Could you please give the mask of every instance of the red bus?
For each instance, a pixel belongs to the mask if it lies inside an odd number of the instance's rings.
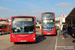
[[[11,26],[10,39],[11,42],[35,42],[36,40],[36,18],[33,16],[12,16],[11,19]]]
[[[10,33],[9,26],[9,20],[7,19],[0,19],[0,34],[3,34]]]
[[[51,12],[45,12],[41,14],[41,23],[42,27],[41,25],[41,31],[42,35],[56,35],[56,31],[55,18],[55,13]]]

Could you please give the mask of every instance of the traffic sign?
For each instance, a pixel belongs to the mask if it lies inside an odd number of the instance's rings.
[[[62,17],[65,17],[65,14],[62,14]]]

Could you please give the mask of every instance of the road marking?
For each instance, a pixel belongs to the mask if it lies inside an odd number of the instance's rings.
[[[55,50],[57,50],[57,45],[58,37],[57,35],[55,46]]]
[[[13,46],[9,48],[7,48],[7,50],[11,50],[19,46],[21,45],[18,45],[14,46],[16,45]]]

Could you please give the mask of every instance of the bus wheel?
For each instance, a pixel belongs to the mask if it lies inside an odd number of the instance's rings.
[[[6,35],[6,31],[4,34]]]
[[[18,42],[14,42],[14,44],[18,44]]]
[[[1,35],[5,34],[4,33],[4,30],[1,30]]]
[[[56,31],[56,35],[54,36],[57,36],[57,29]]]
[[[46,35],[41,35],[44,37]]]
[[[1,34],[2,36],[2,33]]]

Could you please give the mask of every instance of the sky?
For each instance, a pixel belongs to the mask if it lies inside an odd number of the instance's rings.
[[[41,13],[46,12],[54,12],[55,14],[56,19],[57,17],[61,17],[62,14],[66,14],[64,15],[67,16],[75,6],[75,0],[0,0],[0,18],[11,18],[11,16],[17,16],[21,15],[25,16],[23,15],[35,16],[37,18],[41,18]]]

